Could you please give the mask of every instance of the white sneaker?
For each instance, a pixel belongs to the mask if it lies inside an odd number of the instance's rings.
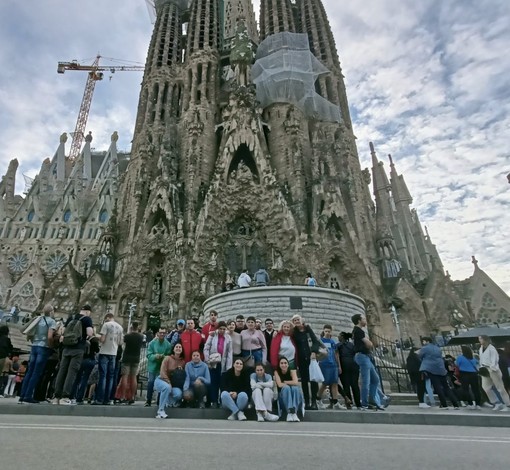
[[[495,411],[507,411],[505,410],[506,406],[504,404],[500,403],[500,404],[495,405],[493,409]]]
[[[426,409],[431,408],[431,406],[423,402],[424,403],[419,403],[419,408]]]
[[[279,416],[274,414],[272,414],[268,412],[264,417],[265,420],[267,421],[274,422],[279,420]]]
[[[473,405],[468,405],[465,407],[469,410],[473,410],[477,408]]]
[[[237,420],[237,415],[236,413],[232,413],[227,419],[231,421],[236,420]]]
[[[51,403],[54,405],[60,405],[60,399],[56,398],[54,398]]]
[[[477,405],[476,405],[474,409],[479,410],[483,409],[482,408],[481,406]]]
[[[295,422],[300,422],[300,420],[297,415],[298,414],[293,413],[295,414],[292,414],[292,421]]]
[[[263,422],[265,421],[265,417],[263,413],[259,412],[257,412],[257,421],[259,422]],[[266,415],[267,417],[267,412]]]
[[[510,411],[510,407],[508,406],[502,405],[502,409],[501,407],[499,411],[505,412]]]
[[[334,404],[332,408],[338,410],[345,410],[348,408],[340,403],[335,403],[337,404]]]
[[[287,422],[292,422],[294,421],[293,416],[293,414],[289,413],[288,412],[286,419]]]
[[[63,405],[71,405],[73,404],[71,399],[67,398],[64,398],[60,400],[60,404]]]
[[[321,400],[317,400],[318,409],[323,410],[327,409],[328,407],[328,405],[323,403],[323,401]]]
[[[247,419],[243,411],[240,411],[237,413],[237,417],[239,421],[246,421]]]

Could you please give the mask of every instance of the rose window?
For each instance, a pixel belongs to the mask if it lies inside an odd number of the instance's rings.
[[[46,272],[50,274],[56,274],[64,267],[67,262],[67,256],[62,253],[58,252],[51,255],[46,259],[44,267]]]
[[[25,254],[21,253],[17,253],[10,257],[8,261],[9,270],[14,273],[20,273],[24,271],[28,268],[28,258]]]

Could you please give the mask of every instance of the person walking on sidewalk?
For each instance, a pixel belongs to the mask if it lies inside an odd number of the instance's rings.
[[[510,406],[510,398],[504,386],[502,373],[499,366],[499,355],[497,350],[492,344],[491,337],[483,335],[478,337],[481,345],[479,352],[480,362],[480,373],[482,380],[482,387],[487,395],[491,403],[495,405],[494,410],[499,411],[508,411]],[[501,402],[494,391],[493,387],[497,390],[503,402]]]
[[[481,397],[478,370],[478,362],[473,356],[473,352],[469,346],[464,345],[461,346],[462,354],[457,357],[455,363],[459,371],[459,377],[462,389],[463,395],[462,399],[469,403],[467,406],[468,409],[481,409]]]
[[[453,392],[448,385],[447,378],[447,372],[441,349],[436,345],[432,343],[432,339],[429,337],[422,337],[422,341],[423,347],[419,350],[418,355],[421,359],[420,372],[424,373],[431,381],[433,387],[438,395],[440,402],[440,408],[448,409],[446,399],[447,395],[456,410],[459,410],[459,404]]]
[[[353,334],[355,357],[355,363],[359,366],[361,377],[361,410],[369,410],[369,400],[373,402],[376,410],[384,410],[379,398],[378,390],[380,386],[380,380],[374,364],[372,360],[371,355],[373,348],[373,344],[368,338],[363,328],[367,326],[366,316],[360,314],[355,314],[350,318],[354,325]]]

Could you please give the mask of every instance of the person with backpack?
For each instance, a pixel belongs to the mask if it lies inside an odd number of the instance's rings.
[[[34,403],[39,403],[34,398],[34,392],[45,369],[47,361],[51,356],[53,352],[53,339],[56,328],[56,322],[51,316],[54,311],[53,306],[48,304],[43,308],[43,312],[32,331],[31,339],[32,343],[28,370],[24,379],[20,394],[19,402]]]
[[[79,313],[69,318],[66,323],[64,332],[61,338],[63,349],[55,386],[55,396],[52,404],[64,404],[69,405],[74,403],[71,400],[74,383],[82,362],[87,346],[87,340],[94,336],[93,324],[90,316],[92,312],[91,306],[87,304],[82,306]]]
[[[315,287],[317,286],[317,282],[310,272],[308,272],[305,279],[304,284],[307,286]]]

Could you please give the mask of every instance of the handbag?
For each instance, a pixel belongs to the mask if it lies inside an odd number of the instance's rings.
[[[241,358],[245,366],[249,368],[254,368],[255,366],[255,359],[253,355],[252,356],[251,352],[250,350],[250,355]]]
[[[315,360],[311,360],[309,368],[309,373],[310,381],[313,382],[318,382],[316,383],[324,382],[324,377],[321,370],[317,360],[313,359]]]
[[[222,358],[220,353],[211,353],[207,362],[209,366],[209,367],[213,368],[214,367],[219,363],[221,362]]]
[[[490,373],[488,368],[484,366],[481,366],[478,371],[479,375],[483,377],[490,377]]]

